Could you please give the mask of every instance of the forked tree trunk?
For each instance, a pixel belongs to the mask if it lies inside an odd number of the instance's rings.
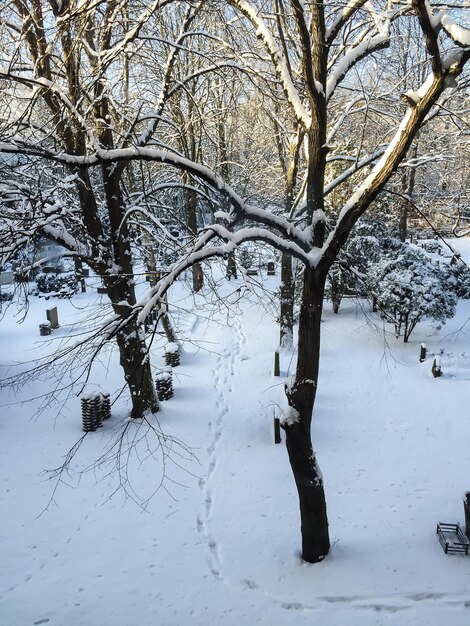
[[[311,441],[311,421],[318,380],[320,345],[320,330],[324,291],[326,276],[307,268],[304,272],[304,285],[300,310],[298,344],[298,359],[294,384],[287,391],[288,402],[293,411],[293,423],[284,425],[286,436],[286,444],[299,498],[301,521],[302,547],[302,558],[306,561],[314,563],[324,560],[330,549],[326,503],[322,477],[317,464]]]

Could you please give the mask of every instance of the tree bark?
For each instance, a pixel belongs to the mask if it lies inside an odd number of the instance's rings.
[[[298,492],[301,518],[302,558],[306,561],[313,563],[323,560],[328,553],[330,548],[326,502],[322,477],[317,464],[311,441],[311,428],[312,412],[316,394],[319,369],[320,341],[320,329],[326,276],[307,267],[304,271],[304,285],[300,310],[298,344],[298,359],[294,383],[287,391],[288,402],[293,412],[293,423],[284,425],[288,454]]]
[[[195,189],[185,189],[184,193],[184,197],[186,224],[187,228],[192,239],[195,239],[197,234],[197,197]],[[204,281],[204,276],[200,263],[195,263],[192,267],[192,273],[193,291],[196,293],[202,289]],[[184,177],[186,183],[190,184],[193,182],[191,177],[189,175]]]
[[[142,350],[143,346],[145,350],[145,342],[138,328],[136,333],[135,323],[134,322],[123,329],[116,337],[119,348],[120,358],[120,363],[123,369],[126,382],[130,391],[132,407],[131,412],[131,418],[141,418],[148,412],[155,413],[159,410],[152,378],[150,366]]]
[[[292,262],[292,256],[283,252],[281,259],[281,274],[280,297],[280,348],[291,348],[293,344],[294,308],[294,285]]]

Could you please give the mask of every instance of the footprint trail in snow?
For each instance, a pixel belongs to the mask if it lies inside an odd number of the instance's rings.
[[[203,535],[208,547],[209,554],[208,563],[210,570],[214,577],[219,580],[224,580],[221,570],[220,550],[216,538],[211,534],[210,525],[214,501],[212,479],[218,463],[218,451],[219,443],[223,435],[223,429],[225,418],[230,412],[230,395],[233,389],[232,385],[236,372],[236,368],[240,353],[246,341],[240,321],[236,318],[231,329],[233,338],[230,346],[224,350],[223,354],[218,356],[212,372],[213,384],[216,400],[216,413],[214,419],[209,422],[209,444],[207,448],[208,462],[206,473],[199,481],[202,497],[201,509],[197,519],[197,529]]]

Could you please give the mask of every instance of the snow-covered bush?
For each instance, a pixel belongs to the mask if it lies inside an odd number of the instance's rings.
[[[367,286],[377,305],[389,321],[394,323],[397,338],[403,333],[404,341],[407,342],[413,330],[420,320],[427,318],[444,323],[446,319],[453,317],[457,301],[456,293],[449,283],[447,270],[435,265],[421,252],[408,246],[403,246],[398,253],[393,255],[389,254],[370,267],[367,276]]]
[[[426,252],[431,253],[441,254],[442,250],[442,246],[441,245],[438,241],[434,240],[427,240],[421,242],[421,246]]]
[[[442,267],[446,274],[448,284],[455,292],[459,299],[470,299],[470,269],[466,264],[459,260],[455,262]]]
[[[246,246],[244,247],[241,246],[238,257],[239,263],[244,269],[247,269],[251,267],[253,263],[254,259],[254,255],[253,254]]]
[[[351,236],[346,245],[339,254],[329,273],[326,289],[326,295],[332,302],[334,312],[338,313],[341,301],[344,295],[351,294],[364,296],[366,291],[364,281],[367,272],[370,266],[379,261],[384,252],[395,248],[401,244],[392,238],[387,227],[384,222],[378,219],[372,220],[362,220],[357,223]]]
[[[72,273],[63,273],[59,274],[42,272],[36,276],[36,283],[38,292],[45,293],[59,293],[65,296],[70,296],[74,294],[76,290],[76,276]]]

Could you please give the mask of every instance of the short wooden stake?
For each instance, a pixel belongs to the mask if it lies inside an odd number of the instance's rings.
[[[426,359],[427,348],[425,344],[422,343],[420,347],[420,355],[419,360],[420,362],[424,362]]]
[[[274,376],[280,376],[280,363],[279,352],[277,351],[275,351],[274,358]]]
[[[278,417],[274,417],[274,440],[275,444],[277,444],[281,443],[280,421]]]

